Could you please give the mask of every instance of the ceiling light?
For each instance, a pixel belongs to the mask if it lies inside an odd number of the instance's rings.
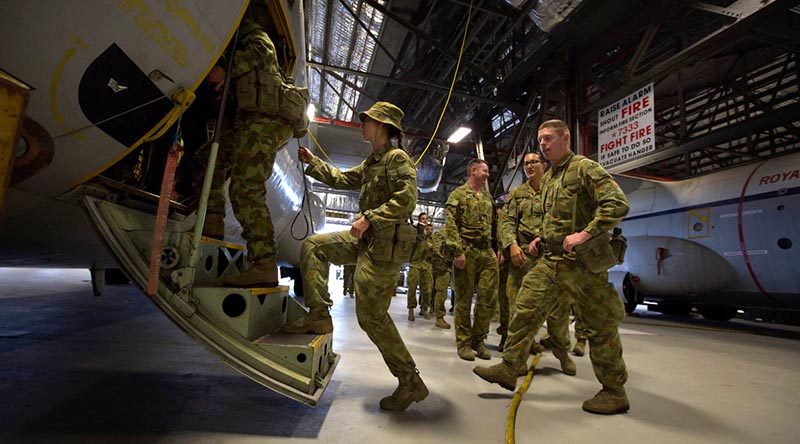
[[[466,136],[471,133],[471,129],[466,127],[459,127],[447,140],[448,143],[457,143],[461,141]]]
[[[316,107],[313,103],[309,103],[306,113],[309,119],[309,121],[313,121],[315,116],[316,111]]]

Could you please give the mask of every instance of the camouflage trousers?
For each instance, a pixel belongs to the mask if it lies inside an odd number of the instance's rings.
[[[417,307],[417,299],[416,294],[418,286],[420,291],[419,302],[422,311],[428,311],[431,305],[431,296],[433,284],[432,265],[429,261],[421,261],[421,262],[410,265],[407,280],[408,289],[407,298],[407,309],[413,309]]]
[[[273,225],[269,209],[266,203],[266,194],[265,183],[271,175],[277,152],[291,137],[293,133],[291,126],[282,120],[258,114],[250,114],[244,118],[237,117],[236,126],[223,136],[213,179],[208,204],[208,213],[225,214],[225,205],[224,184],[227,177],[232,178],[229,191],[234,214],[243,228],[242,236],[247,241],[248,259],[253,262],[263,258],[275,256],[276,250]]]
[[[493,250],[489,247],[480,249],[469,246],[465,251],[466,264],[464,269],[454,268],[455,312],[454,318],[457,347],[470,346],[473,342],[485,340],[488,334],[491,319],[497,303],[497,297],[499,266],[497,258]],[[472,299],[473,289],[477,294],[474,313],[474,323],[471,318]]]
[[[304,241],[301,248],[301,271],[304,284],[305,302],[308,307],[331,306],[332,302],[328,290],[328,272],[330,264],[356,264],[354,280],[356,296],[356,313],[359,325],[377,347],[392,374],[398,378],[415,371],[416,365],[388,313],[389,306],[396,291],[396,283],[400,264],[392,262],[376,261],[367,246],[367,242],[358,240],[346,231],[338,232],[313,235]]]
[[[352,295],[354,294],[354,285],[355,265],[350,264],[346,264],[343,268],[343,293],[348,293]]]
[[[608,281],[607,273],[590,273],[579,263],[568,260],[553,261],[546,256],[537,262],[529,273],[525,275],[520,290],[517,295],[516,308],[509,326],[509,335],[503,354],[504,361],[518,369],[525,365],[534,337],[548,316],[559,311],[568,314],[570,304],[573,300],[576,313],[589,329],[590,357],[596,377],[604,387],[621,388],[627,380],[627,372],[622,356],[622,347],[617,327],[625,315],[623,304],[613,287]],[[553,335],[554,347],[565,349],[569,345],[561,343],[560,335]]]
[[[433,270],[434,281],[433,288],[433,292],[435,316],[443,318],[446,314],[445,303],[448,295],[447,291],[451,280],[451,268],[442,268],[434,267]]]
[[[537,260],[537,258],[529,253],[526,248],[524,253],[527,260],[522,267],[517,267],[511,263],[509,275],[506,287],[506,292],[509,296],[509,303],[508,318],[503,319],[503,315],[501,311],[501,325],[497,332],[500,334],[507,334],[507,330],[501,332],[502,327],[507,327],[515,311],[515,306],[520,287],[526,274],[532,270]],[[546,319],[548,328],[548,333],[552,339],[554,347],[564,350],[568,350],[570,345],[569,330],[569,318],[570,306],[565,309],[559,309],[548,315]]]

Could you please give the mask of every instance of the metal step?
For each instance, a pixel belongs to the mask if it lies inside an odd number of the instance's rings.
[[[340,357],[332,351],[332,336],[287,335],[275,333],[281,326],[305,315],[304,307],[288,294],[288,287],[247,289],[218,287],[226,275],[239,273],[245,267],[243,246],[204,238],[201,247],[201,258],[196,270],[194,286],[180,286],[187,271],[193,224],[169,220],[165,231],[161,273],[158,289],[152,300],[160,310],[193,338],[220,357],[224,362],[251,379],[279,393],[309,405],[316,405],[329,382]],[[83,203],[98,232],[129,276],[142,289],[146,288],[149,269],[149,254],[154,223],[154,215],[87,196]]]

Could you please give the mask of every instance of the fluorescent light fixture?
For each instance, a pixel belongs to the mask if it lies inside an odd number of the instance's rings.
[[[306,112],[309,119],[309,121],[313,121],[314,117],[315,117],[316,109],[315,105],[313,103],[309,103],[308,107]]]
[[[457,143],[461,141],[466,136],[471,133],[471,129],[466,127],[459,127],[447,140],[448,143]]]

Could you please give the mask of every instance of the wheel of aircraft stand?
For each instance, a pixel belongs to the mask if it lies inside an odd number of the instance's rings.
[[[697,307],[698,310],[703,317],[710,320],[723,321],[728,321],[736,315],[737,311],[735,307],[716,305],[708,305],[704,304]]]
[[[624,278],[622,289],[624,297],[624,305],[626,313],[633,313],[638,305],[642,300],[640,295],[631,282],[630,275],[626,275],[625,280]]]

